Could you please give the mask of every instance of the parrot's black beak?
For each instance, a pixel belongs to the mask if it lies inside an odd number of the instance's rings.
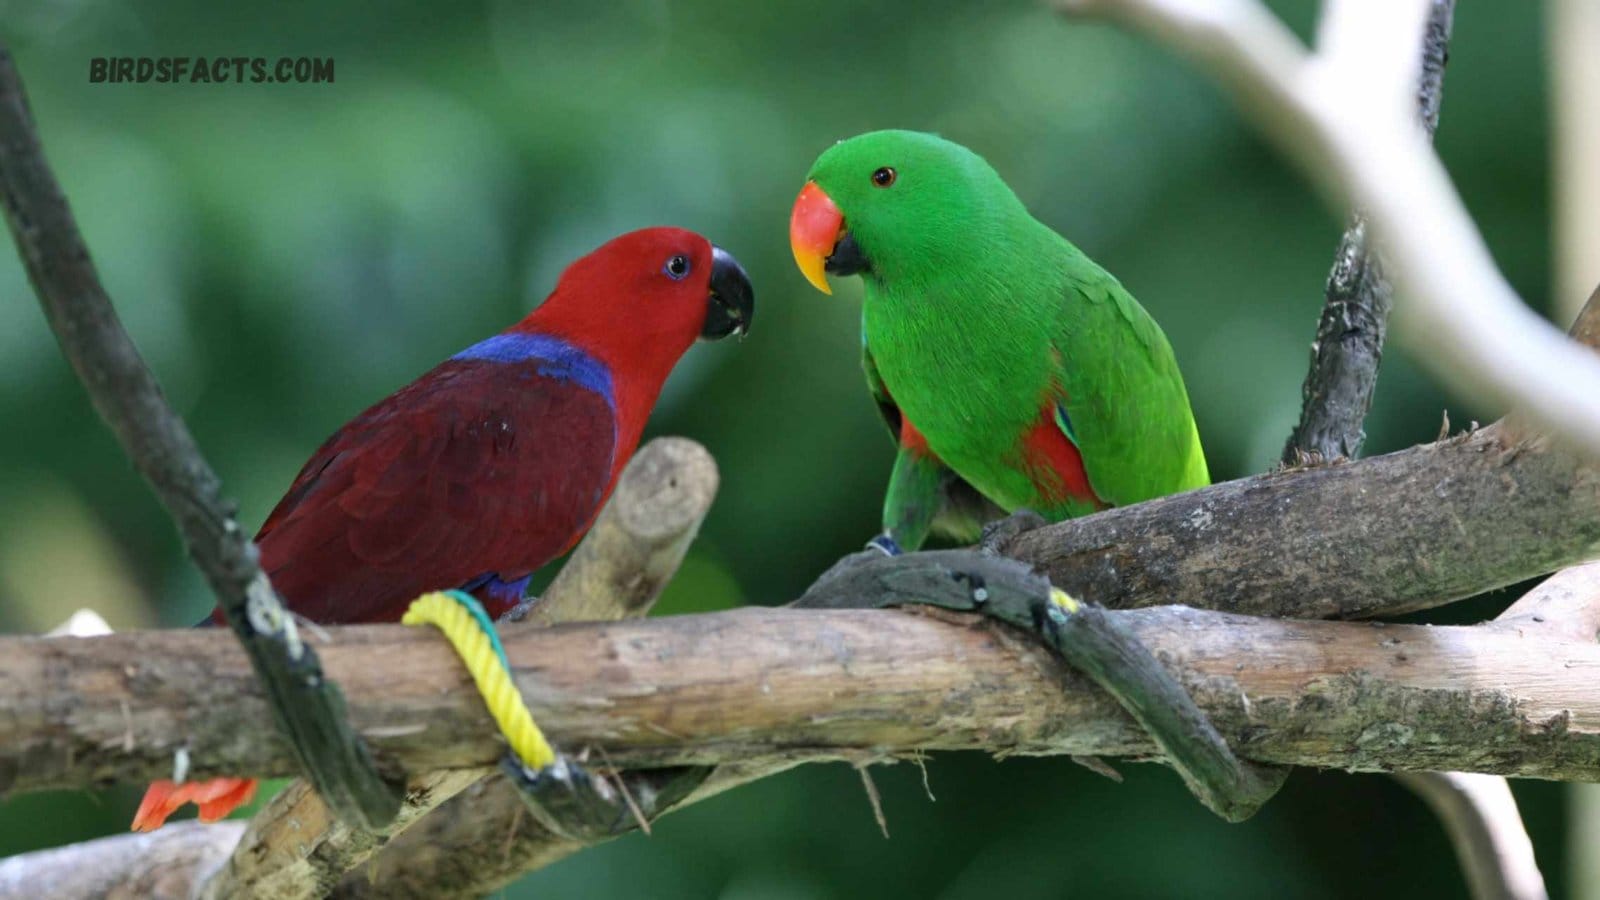
[[[753,314],[753,289],[747,275],[737,260],[732,255],[718,247],[713,246],[713,264],[709,284],[709,295],[705,321],[700,337],[709,340],[718,340],[733,334],[745,335],[748,331]]]
[[[840,235],[825,263],[825,271],[831,274],[843,276],[856,275],[870,270],[870,262],[855,241],[850,231],[845,230]]]

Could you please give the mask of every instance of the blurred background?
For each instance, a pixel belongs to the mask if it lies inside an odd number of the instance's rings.
[[[1200,74],[1112,27],[1062,21],[1031,2],[753,3],[730,0],[362,5],[352,2],[225,6],[195,0],[0,2],[0,33],[16,53],[50,155],[126,324],[255,528],[312,450],[345,420],[450,354],[518,319],[548,292],[564,263],[623,230],[668,223],[699,230],[739,256],[757,285],[759,318],[747,341],[695,348],[671,380],[650,433],[690,435],[708,446],[722,465],[723,491],[661,614],[784,602],[873,533],[892,455],[858,371],[859,284],[846,279],[832,298],[813,292],[793,267],[786,241],[787,212],[813,157],[835,140],[882,126],[934,130],[984,153],[1035,212],[1119,276],[1165,327],[1183,367],[1215,478],[1228,479],[1271,468],[1295,418],[1324,283],[1341,227]],[[1417,799],[1384,777],[1301,771],[1257,819],[1232,827],[1204,812],[1165,768],[1124,764],[1121,786],[1064,761],[942,754],[922,774],[907,764],[875,770],[892,839],[882,839],[856,773],[843,765],[806,767],[668,817],[651,837],[634,836],[556,864],[506,891],[508,897],[1455,897],[1466,890],[1443,832]],[[0,252],[0,422],[0,629],[36,633],[91,605],[117,629],[193,624],[213,605],[157,505],[95,416],[57,349],[10,249]],[[1505,274],[1530,303],[1551,301],[1548,90],[1539,14],[1529,5],[1466,3],[1457,11],[1438,147]],[[89,84],[91,56],[333,56],[335,84]],[[138,795],[128,789],[27,795],[0,800],[0,855],[125,830]],[[1497,413],[1444,395],[1398,348],[1386,358],[1366,449],[1375,454],[1433,439],[1446,408],[1456,426]],[[1553,894],[1571,895],[1564,786],[1522,782],[1515,786]],[[1430,621],[1478,621],[1505,603],[1494,596],[1433,613]],[[1278,4],[1300,34],[1311,31],[1313,4]]]

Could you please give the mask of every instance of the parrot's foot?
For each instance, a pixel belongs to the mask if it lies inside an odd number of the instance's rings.
[[[508,753],[500,767],[516,787],[535,820],[552,833],[574,841],[591,842],[613,837],[644,826],[687,796],[709,776],[711,766],[687,766],[623,773],[614,780],[600,777],[566,756],[558,756],[555,762],[539,770],[532,770]]]
[[[530,595],[502,614],[495,622],[500,623],[511,623],[524,621],[541,601],[539,597]]]
[[[867,550],[876,550],[889,557],[894,557],[902,555],[903,551],[896,540],[888,533],[878,535],[866,544]]]
[[[983,526],[978,547],[981,552],[990,555],[1001,556],[1014,539],[1023,534],[1048,524],[1047,519],[1031,509],[1021,508],[1006,517],[989,522]]]
[[[983,614],[1034,633],[1064,662],[1085,674],[1120,703],[1148,733],[1197,799],[1218,815],[1234,823],[1250,817],[1279,789],[1288,771],[1238,759],[1179,680],[1144,645],[1128,623],[1127,613],[1078,602],[1020,561],[974,551],[931,551],[890,558],[871,553],[858,553],[841,561],[815,582],[794,606],[820,608],[868,608],[917,604]]]

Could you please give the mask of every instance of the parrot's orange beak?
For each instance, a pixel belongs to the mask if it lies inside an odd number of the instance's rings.
[[[832,200],[814,181],[808,181],[800,193],[792,210],[790,226],[791,247],[797,266],[810,283],[825,294],[832,294],[826,276],[827,259],[833,252],[844,223],[844,217]]]

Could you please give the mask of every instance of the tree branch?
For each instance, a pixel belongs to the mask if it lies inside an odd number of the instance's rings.
[[[505,642],[521,689],[541,721],[568,746],[597,746],[622,767],[737,760],[748,767],[806,760],[885,757],[929,749],[1148,757],[1156,750],[1118,707],[1032,642],[999,627],[898,612],[746,609],[710,615],[516,632]],[[1578,780],[1600,779],[1600,645],[1533,636],[1510,626],[1438,627],[1259,619],[1174,606],[1118,612],[1144,644],[1170,665],[1233,746],[1257,761],[1369,771],[1451,769]],[[45,759],[76,753],[102,778],[145,778],[155,767],[138,749],[178,728],[190,734],[197,770],[272,773],[293,770],[241,652],[212,633],[173,632],[76,639],[13,638],[0,641],[0,704],[13,731],[0,744],[11,758]],[[450,651],[426,634],[394,626],[333,629],[324,653],[330,673],[345,683],[353,720],[381,755],[409,768],[486,765],[500,752],[500,741]],[[547,859],[571,846],[544,844]],[[478,852],[500,856],[503,842]],[[438,897],[457,894],[437,883]]]
[[[567,747],[603,747],[608,759],[625,768],[772,758],[890,755],[918,750],[981,749],[1004,753],[1151,756],[1156,750],[1115,704],[1038,647],[1011,631],[903,611],[744,609],[631,623],[572,625],[507,634],[505,644],[518,684],[536,717]],[[1265,619],[1169,606],[1117,612],[1136,637],[1173,668],[1233,747],[1256,761],[1365,771],[1450,769],[1568,780],[1600,780],[1600,644],[1535,637],[1509,626],[1441,627]],[[214,634],[186,630],[73,639],[0,638],[0,704],[8,724],[0,749],[20,788],[65,787],[148,778],[161,771],[171,734],[187,734],[195,772],[273,775],[295,771],[240,651]],[[353,722],[384,759],[410,770],[488,766],[502,750],[501,740],[450,649],[432,636],[399,626],[332,628],[324,652],[329,674],[345,683]]]
[[[1302,413],[1281,454],[1283,463],[1293,465],[1309,459],[1327,461],[1358,456],[1365,438],[1363,424],[1371,405],[1392,305],[1392,288],[1384,276],[1380,259],[1368,246],[1366,215],[1357,209],[1342,238],[1325,289],[1325,301],[1312,347],[1312,362],[1304,382]],[[1421,75],[1417,92],[1418,117],[1430,137],[1437,128],[1442,100],[1442,86],[1455,0],[1433,0],[1422,47]]]
[[[1588,560],[1600,547],[1600,481],[1594,472],[1540,441],[1515,438],[1499,423],[1468,434],[1352,463],[1264,474],[1048,526],[1022,534],[1006,547],[1006,554],[1037,565],[1058,585],[1079,598],[1114,607],[1175,603],[1249,614],[1303,618],[1379,616],[1437,606]]]
[[[150,833],[121,835],[0,859],[0,897],[4,900],[36,900],[47,897],[57,900],[142,900],[192,897],[202,881],[226,860],[244,829],[244,822],[224,822],[206,826],[196,822],[179,822]]]
[[[172,409],[121,323],[95,269],[65,197],[44,156],[22,85],[8,50],[0,44],[0,203],[22,260],[52,330],[95,407],[176,524],[191,559],[202,572],[269,695],[277,724],[293,741],[304,770],[342,819],[372,829],[394,818],[400,793],[380,776],[364,746],[346,725],[339,689],[322,676],[315,652],[305,645],[257,561],[255,548],[235,521],[233,505],[222,498],[220,479],[206,462],[182,419]]]
[[[1365,215],[1357,210],[1340,244],[1325,292],[1325,303],[1312,348],[1312,362],[1304,383],[1302,414],[1285,445],[1282,461],[1288,465],[1358,457],[1365,437],[1363,423],[1372,403],[1393,294],[1383,272],[1380,257],[1367,246]],[[1449,832],[1473,896],[1479,900],[1542,900],[1546,895],[1531,843],[1505,778],[1461,773],[1419,772],[1398,774],[1401,783],[1426,800]],[[1437,127],[1454,0],[1433,0],[1422,49],[1421,79],[1417,95],[1418,117],[1430,138]]]
[[[1429,772],[1425,773],[1397,773],[1395,777],[1424,800],[1445,825],[1465,875],[1471,896],[1477,900],[1543,900],[1548,896],[1542,875],[1536,864],[1532,846],[1508,783],[1503,777],[1455,772]]]

